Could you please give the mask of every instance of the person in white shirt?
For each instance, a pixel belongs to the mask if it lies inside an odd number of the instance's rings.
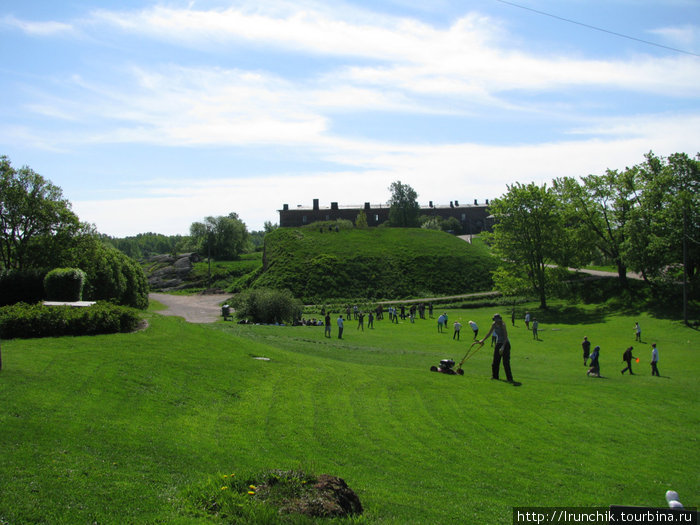
[[[655,376],[660,376],[657,366],[657,364],[659,359],[659,355],[658,350],[656,346],[656,343],[652,343],[652,354],[651,361],[652,375]]]
[[[472,330],[473,330],[474,336],[474,340],[478,339],[477,338],[479,328],[478,327],[477,323],[476,323],[472,320],[471,319],[468,323]]]
[[[462,325],[458,321],[454,323],[454,327],[453,340],[456,338],[458,341],[460,338],[460,332]]]

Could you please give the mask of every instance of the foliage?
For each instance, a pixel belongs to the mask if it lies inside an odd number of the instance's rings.
[[[428,216],[424,215],[419,217],[419,221],[421,228],[435,230],[442,230],[441,225],[442,219],[438,216]]]
[[[237,214],[232,212],[228,216],[206,217],[203,222],[194,222],[190,228],[190,236],[197,252],[206,257],[212,257],[216,259],[233,260],[237,258],[247,249],[249,235],[245,225],[239,218]]]
[[[69,201],[63,198],[61,189],[28,167],[14,169],[6,156],[0,156],[0,264],[7,269],[22,269],[30,267],[43,267],[51,265],[46,261],[53,253],[61,249],[66,242],[82,228],[77,217],[72,211]]]
[[[313,517],[329,518],[335,515],[345,515],[349,512],[338,513],[339,507],[335,495],[324,490],[323,485],[327,477],[310,474],[296,470],[285,471],[273,469],[253,474],[240,473],[224,474],[209,478],[206,482],[187,488],[186,497],[195,513],[201,512],[210,517],[219,517],[241,523],[290,524],[312,524],[317,522]],[[360,523],[357,513],[351,523]],[[350,523],[345,521],[334,523]]]
[[[76,239],[76,248],[66,255],[67,263],[82,269],[87,275],[87,283],[84,293],[85,300],[108,300],[123,305],[141,309],[145,309],[148,304],[148,283],[141,267],[138,263],[112,246],[107,246],[95,236],[88,235]]]
[[[35,303],[41,300],[45,297],[44,284],[44,279],[47,273],[47,269],[34,268],[21,270],[14,269],[8,270],[0,270],[0,306],[3,306],[20,302],[30,303]]]
[[[188,242],[188,238],[181,235],[172,235],[168,236],[149,232],[123,238],[115,238],[104,235],[100,237],[106,244],[110,244],[133,259],[138,259],[160,254],[171,254],[183,251]]]
[[[256,323],[274,324],[291,323],[301,317],[302,303],[287,290],[281,290],[258,288],[251,290],[244,291],[233,298],[232,302],[238,318],[243,319]]]
[[[418,219],[420,207],[417,201],[417,193],[412,187],[406,184],[402,184],[400,180],[390,183],[389,189],[391,192],[391,197],[388,203],[390,205],[389,218],[388,222],[391,226],[398,227],[419,227]]]
[[[625,227],[625,239],[622,245],[623,256],[630,269],[641,273],[645,279],[661,286],[667,278],[669,266],[684,262],[684,245],[685,249],[685,267],[691,280],[700,269],[700,154],[693,160],[685,154],[676,153],[666,159],[660,158],[649,152],[645,158],[645,162],[633,168],[637,180],[642,189],[635,197],[629,220]]]
[[[370,299],[386,298],[427,297],[490,290],[492,285],[490,274],[494,261],[482,245],[472,245],[445,233],[422,229],[377,228],[341,230],[336,234],[323,233],[313,228],[303,229],[281,228],[266,237],[262,274],[252,284],[256,287],[268,287],[291,290],[294,295],[308,302],[323,302],[330,298],[349,297],[362,297]]]
[[[78,268],[57,268],[48,272],[44,279],[44,287],[47,299],[53,301],[78,301],[82,300],[82,295],[87,277],[85,272]]]
[[[360,210],[360,211],[357,216],[355,222],[355,227],[357,228],[364,229],[368,228],[367,216],[364,210]]]
[[[494,253],[503,261],[497,276],[502,284],[515,293],[522,292],[522,283],[526,281],[539,297],[541,307],[546,308],[548,281],[547,266],[557,262],[562,256],[562,246],[566,244],[563,240],[566,236],[553,192],[544,185],[540,187],[533,183],[526,185],[517,183],[508,187],[508,191],[503,197],[493,200],[490,207],[496,221],[491,239]],[[513,276],[506,279],[504,273]]]
[[[107,303],[100,303],[87,307],[29,305],[25,303],[19,303],[0,308],[0,333],[4,339],[21,338],[30,338],[92,335],[134,331],[139,323],[139,316],[136,310]]]
[[[462,226],[460,222],[457,218],[453,217],[448,217],[441,222],[440,227],[443,231],[455,233],[457,234],[462,232]]]

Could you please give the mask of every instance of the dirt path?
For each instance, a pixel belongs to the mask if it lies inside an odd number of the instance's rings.
[[[150,293],[148,297],[165,305],[167,309],[158,312],[163,315],[169,315],[182,317],[187,321],[193,323],[209,323],[214,322],[221,317],[221,303],[230,298],[230,295],[224,294],[192,295],[175,295],[160,293]]]

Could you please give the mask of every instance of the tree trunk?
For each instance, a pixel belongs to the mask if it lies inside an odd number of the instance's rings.
[[[627,289],[629,286],[627,279],[626,271],[626,267],[622,262],[618,261],[617,264],[619,280],[620,283],[622,288]]]

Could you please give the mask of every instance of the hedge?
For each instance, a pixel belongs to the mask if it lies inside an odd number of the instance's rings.
[[[54,301],[81,301],[83,290],[86,280],[86,273],[82,270],[78,268],[56,268],[47,273],[44,280],[44,286],[47,299]]]
[[[4,339],[92,335],[134,331],[139,324],[140,318],[138,311],[132,308],[120,306],[105,302],[101,302],[89,307],[49,306],[21,303],[0,308],[0,336]]]

